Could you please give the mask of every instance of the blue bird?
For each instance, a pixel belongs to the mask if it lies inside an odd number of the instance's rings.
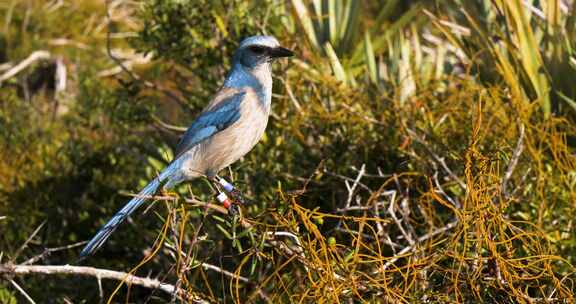
[[[117,227],[132,213],[160,188],[170,189],[182,182],[205,176],[211,180],[223,169],[235,162],[250,151],[260,140],[266,128],[270,111],[272,91],[272,82],[271,63],[276,58],[293,56],[293,52],[280,46],[279,42],[273,36],[253,36],[243,40],[233,56],[232,67],[222,86],[206,107],[187,130],[177,146],[173,161],[155,178],[106,223],[82,250],[80,257],[85,258],[99,249]]]

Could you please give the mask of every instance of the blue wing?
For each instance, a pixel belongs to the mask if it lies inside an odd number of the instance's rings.
[[[202,113],[192,124],[187,130],[177,146],[175,153],[176,155],[174,159],[176,159],[184,153],[202,141],[227,128],[240,118],[240,105],[243,100],[246,93],[244,92],[240,92],[224,99],[214,107],[207,111]]]

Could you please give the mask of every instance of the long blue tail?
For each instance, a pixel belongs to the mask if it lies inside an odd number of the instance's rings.
[[[155,179],[147,185],[144,189],[140,191],[138,195],[131,200],[107,222],[89,242],[84,248],[80,254],[80,260],[90,255],[100,248],[103,244],[121,223],[140,206],[148,199],[141,196],[149,196],[154,195],[161,183],[161,177]]]

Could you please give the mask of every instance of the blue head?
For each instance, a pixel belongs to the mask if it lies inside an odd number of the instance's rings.
[[[253,36],[245,39],[241,42],[239,47],[234,54],[234,61],[252,70],[262,64],[268,64],[276,58],[289,57],[293,55],[292,51],[283,47],[281,47],[277,39],[271,36]]]

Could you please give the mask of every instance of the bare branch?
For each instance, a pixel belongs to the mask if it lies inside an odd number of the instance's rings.
[[[455,208],[460,209],[461,209],[461,205],[458,199],[450,197],[444,190],[441,185],[438,179],[438,172],[436,171],[433,176],[433,179],[435,184],[438,189],[433,191],[437,192],[435,193],[439,193],[445,197]]]
[[[68,245],[54,248],[47,248],[40,254],[31,258],[26,261],[21,264],[23,265],[30,265],[35,263],[40,260],[45,258],[51,254],[51,253],[70,249],[78,247],[83,245],[87,243],[87,241],[81,241],[83,242],[79,242],[72,244]]]
[[[235,274],[220,267],[210,264],[203,262],[200,265],[202,268],[218,272],[233,279],[234,279],[247,283],[251,282],[248,278],[238,275]]]
[[[28,302],[32,304],[36,304],[36,302],[20,287],[14,280],[10,280],[10,283],[25,297]]]
[[[21,276],[37,274],[50,275],[72,275],[90,277],[94,277],[98,279],[107,279],[120,281],[150,289],[158,289],[170,294],[177,293],[182,298],[187,299],[192,298],[194,303],[208,303],[208,301],[203,300],[181,289],[176,289],[174,285],[164,283],[156,279],[139,277],[128,273],[84,266],[58,265],[0,265],[0,274]]]
[[[43,221],[33,232],[28,238],[20,247],[16,252],[12,260],[15,261],[17,258],[32,240],[39,232],[45,224],[46,222],[47,221]]]
[[[434,153],[430,147],[428,147],[428,143],[423,139],[414,131],[410,129],[406,129],[409,134],[413,137],[415,141],[423,145],[426,151],[433,157],[435,161],[441,165],[441,166],[454,181],[464,190],[466,190],[466,185],[447,165],[443,157],[441,157]]]
[[[106,45],[106,50],[109,57],[116,63],[118,67],[125,72],[131,77],[133,81],[138,80],[138,77],[134,74],[126,67],[122,61],[115,56],[114,55],[111,49],[111,32],[112,20],[110,12],[109,4],[110,0],[106,0],[105,2],[106,8],[106,22],[107,26]]]
[[[236,274],[217,266],[207,263],[194,260],[190,255],[183,251],[178,249],[173,245],[166,243],[165,246],[175,252],[179,252],[181,256],[192,259],[192,266],[200,266],[205,269],[214,271],[222,274],[232,279],[238,280],[247,283],[251,283],[250,279]]]
[[[15,65],[11,62],[7,62],[0,64],[0,72],[2,72],[9,69],[13,67]]]
[[[45,59],[49,59],[51,56],[49,52],[44,50],[40,50],[34,52],[25,59],[15,66],[10,69],[0,76],[0,85],[5,81],[10,78],[14,76],[35,62],[39,60]]]
[[[187,128],[173,125],[166,123],[159,118],[155,115],[151,115],[152,120],[156,123],[161,127],[168,130],[182,133],[186,132]]]
[[[365,172],[365,164],[362,164],[360,171],[354,181],[353,185],[350,187],[349,188],[348,183],[346,180],[346,185],[349,191],[349,193],[348,198],[346,203],[346,207],[350,207],[351,202],[352,202],[355,191],[359,183]]]
[[[345,181],[346,182],[355,182],[355,179],[345,176],[332,172],[329,171],[325,169],[324,168],[323,172],[331,176],[333,176],[341,179]],[[371,193],[372,193],[372,191],[369,187],[364,184],[360,182],[356,183],[362,188]],[[363,176],[366,176],[366,174],[363,174]]]
[[[404,227],[401,222],[398,218],[395,212],[396,191],[391,191],[390,202],[389,206],[387,210],[398,227],[401,233],[404,237],[410,244],[412,246],[416,243],[413,239],[412,235],[405,230]],[[407,198],[403,198],[403,200],[405,199]]]
[[[509,191],[508,193],[507,185],[517,165],[520,156],[524,148],[523,140],[525,133],[525,128],[523,124],[520,124],[520,133],[519,138],[517,144],[510,161],[506,172],[502,180],[501,187],[503,195],[507,198],[511,197]]]
[[[294,94],[289,83],[288,79],[282,78],[284,77],[279,77],[279,78],[283,83],[287,94],[289,98],[298,112],[302,113],[302,108],[300,104],[294,95]]]
[[[445,232],[453,228],[458,224],[458,220],[452,222],[441,228],[435,230],[429,233],[418,238],[416,244],[406,247],[393,257],[381,268],[376,272],[381,272],[386,270],[388,268],[399,259],[408,253],[416,250],[418,244],[427,240],[437,235]]]

